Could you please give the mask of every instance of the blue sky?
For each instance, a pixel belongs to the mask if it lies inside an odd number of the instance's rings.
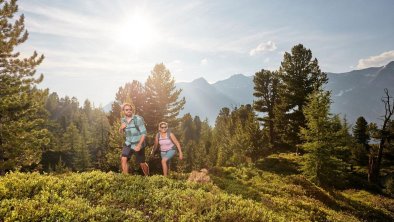
[[[241,1],[219,0],[214,1],[192,0],[187,1],[173,0],[164,1],[100,0],[18,0],[19,9],[26,17],[26,27],[30,34],[28,41],[18,48],[24,55],[31,55],[34,50],[45,55],[45,60],[37,70],[46,77],[39,87],[48,88],[62,96],[76,96],[81,103],[88,98],[97,106],[106,104],[113,100],[119,87],[135,79],[144,83],[156,63],[164,63],[178,82],[189,82],[201,76],[212,83],[239,73],[249,76],[262,69],[278,70],[285,51],[289,52],[293,46],[299,43],[312,50],[313,54],[319,61],[321,69],[326,72],[343,72],[375,66],[382,66],[394,60],[394,0],[335,0],[325,1],[321,0]]]

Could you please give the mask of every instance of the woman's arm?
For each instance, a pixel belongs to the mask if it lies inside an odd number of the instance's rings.
[[[183,155],[181,147],[179,142],[173,133],[170,133],[170,135],[171,139],[177,147],[179,154],[179,159],[181,160],[183,159]]]

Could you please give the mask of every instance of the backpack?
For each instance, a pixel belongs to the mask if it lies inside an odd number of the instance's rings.
[[[169,128],[167,131],[167,138],[168,138],[175,144],[171,138],[171,136],[170,138],[171,132]],[[159,131],[156,135],[159,141],[160,137],[160,133]],[[160,148],[159,147],[156,151],[156,152],[160,152]],[[160,144],[157,145],[160,147]]]
[[[133,121],[136,128],[140,135],[141,135],[141,132],[137,123],[137,119],[135,114],[133,117]],[[146,147],[147,146],[146,139],[147,141],[147,137],[146,134],[144,140],[142,144],[142,148]],[[145,122],[143,120],[142,118],[142,120],[145,125]]]

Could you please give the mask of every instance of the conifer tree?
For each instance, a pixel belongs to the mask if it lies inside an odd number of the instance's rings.
[[[205,149],[204,151],[205,153],[205,159],[206,159],[204,168],[205,167],[212,168],[215,164],[216,150],[212,145],[213,135],[212,129],[210,125],[209,124],[207,117],[205,120],[201,122],[201,132],[199,141]]]
[[[193,137],[195,141],[199,141],[201,137],[201,133],[202,123],[199,116],[195,116],[194,120],[193,118],[194,130],[194,137]]]
[[[177,118],[179,112],[183,109],[185,102],[185,98],[179,98],[180,94],[182,90],[180,89],[176,90],[175,83],[175,79],[171,75],[170,71],[162,63],[156,65],[153,69],[145,84],[146,96],[146,109],[144,110],[145,120],[147,127],[148,132],[155,131],[159,122],[164,121],[168,122],[171,127],[177,127],[179,122]]]
[[[112,108],[110,114],[108,118],[111,125],[115,122],[115,120],[120,118],[122,112],[121,107],[122,104],[126,102],[131,104],[135,107],[136,111],[135,113],[139,115],[145,116],[144,112],[144,108],[146,104],[145,91],[144,87],[139,81],[135,80],[134,80],[130,83],[126,83],[124,87],[120,87],[117,92],[115,97],[115,101],[112,105]]]
[[[81,141],[81,145],[80,146],[76,146],[74,150],[73,151],[73,164],[74,168],[78,171],[84,171],[90,168],[91,166],[91,157],[90,153],[92,152],[93,147],[91,147],[91,143],[92,144],[94,139],[91,135],[90,128],[89,130],[88,120],[86,115],[85,112],[81,112],[79,118],[78,124],[79,128],[79,132]]]
[[[279,71],[281,80],[283,84],[280,91],[281,102],[285,104],[282,111],[285,115],[289,127],[286,130],[287,140],[290,144],[295,145],[300,143],[299,133],[300,127],[305,127],[305,116],[303,110],[307,102],[308,96],[312,94],[316,90],[320,90],[323,85],[328,81],[327,75],[321,71],[316,58],[312,60],[312,53],[310,49],[306,49],[301,43],[292,48],[291,53],[286,52]]]
[[[108,120],[106,114],[101,110],[103,109],[99,108],[93,110],[93,119],[92,130],[91,134],[93,139],[92,144],[93,151],[92,154],[92,159],[94,160],[95,168],[101,169],[105,169],[105,154],[107,150],[109,141],[109,134],[111,127]]]
[[[356,123],[352,130],[355,142],[354,146],[352,148],[352,159],[355,163],[360,165],[364,165],[368,163],[368,154],[370,150],[370,146],[369,144],[370,138],[370,134],[368,128],[368,124],[364,117],[361,116],[357,118]]]
[[[368,124],[364,117],[360,116],[356,121],[356,123],[354,127],[353,128],[353,134],[355,139],[358,144],[362,144],[365,150],[368,151],[369,151],[369,147],[368,145],[370,138],[368,131]]]
[[[275,117],[275,109],[278,103],[279,79],[278,72],[274,71],[274,72],[267,70],[262,70],[256,73],[253,79],[254,85],[254,91],[253,95],[258,98],[254,103],[254,108],[256,111],[266,113],[266,117],[259,117],[258,119],[263,122],[263,125],[269,129],[269,134],[268,134],[270,146],[274,146],[276,139],[276,133],[274,125]]]
[[[305,156],[305,163],[303,167],[303,172],[308,179],[319,185],[337,185],[344,182],[346,177],[344,173],[346,166],[344,162],[335,155],[336,150],[338,147],[338,136],[337,134],[338,130],[337,125],[329,112],[330,104],[330,96],[329,92],[317,91],[309,96],[309,102],[304,111],[306,119],[306,127],[301,128],[301,138],[306,142],[301,146],[308,152]]]
[[[44,127],[46,116],[44,109],[44,99],[48,92],[36,89],[36,85],[43,80],[43,75],[35,77],[36,70],[35,69],[44,59],[43,55],[39,56],[35,51],[29,58],[21,58],[20,53],[16,51],[16,47],[25,42],[28,37],[28,33],[25,29],[24,22],[24,15],[20,15],[19,18],[15,18],[18,8],[15,0],[6,1],[2,0],[0,3],[0,175],[6,171],[27,166],[36,165],[40,161],[42,150],[42,146],[49,143],[48,131]]]
[[[114,122],[114,123],[111,127],[110,133],[109,136],[109,143],[107,151],[106,149],[105,157],[106,161],[105,168],[108,170],[119,171],[120,163],[120,155],[123,147],[124,141],[124,137],[123,135],[119,133],[119,128],[121,124],[119,119]]]
[[[195,134],[195,128],[193,123],[193,119],[189,112],[188,113],[184,115],[181,120],[181,127],[180,125],[181,133],[182,143],[186,145],[189,141],[194,140]]]
[[[231,157],[231,153],[229,148],[230,142],[231,133],[230,130],[232,124],[231,122],[230,109],[226,107],[221,109],[215,123],[215,126],[213,132],[213,139],[212,137],[213,142],[212,146],[215,147],[215,152],[212,152],[212,157],[211,157],[214,162],[216,166],[224,166],[227,162],[227,160]]]
[[[81,135],[78,129],[75,125],[74,123],[70,123],[70,124],[67,128],[65,133],[63,135],[62,142],[63,140],[62,145],[64,152],[69,154],[72,156],[72,160],[70,162],[66,163],[66,165],[74,169],[76,169],[75,164],[76,157],[83,148],[82,147],[84,146]]]

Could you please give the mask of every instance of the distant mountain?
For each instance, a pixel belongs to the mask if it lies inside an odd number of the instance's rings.
[[[381,67],[368,68],[361,70],[356,70],[346,73],[340,73],[336,74],[332,73],[328,73],[329,81],[327,85],[327,89],[332,91],[332,97],[333,103],[331,108],[333,113],[339,113],[346,116],[350,122],[354,122],[360,116],[364,116],[368,122],[375,122],[379,124],[380,122],[379,118],[384,114],[384,105],[381,100],[384,95],[384,88],[388,89],[391,96],[394,96],[394,60],[385,66]]]
[[[379,117],[384,114],[384,106],[381,99],[384,94],[383,88],[388,88],[392,96],[394,96],[394,61],[382,67],[375,67],[343,73],[327,73],[329,80],[324,89],[332,91],[332,100],[333,102],[331,106],[332,112],[343,116],[345,115],[350,123],[354,123],[359,116],[364,116],[368,122],[375,122],[379,124]],[[242,104],[252,103],[254,99],[253,94],[253,76],[247,76],[240,74],[236,74],[227,79],[210,84],[206,80],[202,78],[197,79],[189,83],[177,83],[175,87],[183,89],[181,96],[186,97],[186,104],[184,109],[181,114],[189,113],[193,116],[197,115],[202,119],[208,118],[209,122],[213,124],[222,106],[231,108],[238,107]]]
[[[253,78],[252,76],[248,77],[242,74],[236,74],[225,80],[219,81],[211,85],[214,87],[220,92],[234,100],[236,103],[236,105],[243,104],[252,103],[253,101],[253,89],[254,85],[253,82]]]
[[[230,106],[237,103],[236,101],[222,92],[212,85],[207,82],[204,78],[200,78],[188,83],[176,83],[176,87],[182,89],[181,97],[186,97],[186,103],[185,108],[181,114],[189,113],[193,116],[197,115],[203,119],[207,118],[211,123],[215,120],[218,113],[221,108],[226,106]]]

